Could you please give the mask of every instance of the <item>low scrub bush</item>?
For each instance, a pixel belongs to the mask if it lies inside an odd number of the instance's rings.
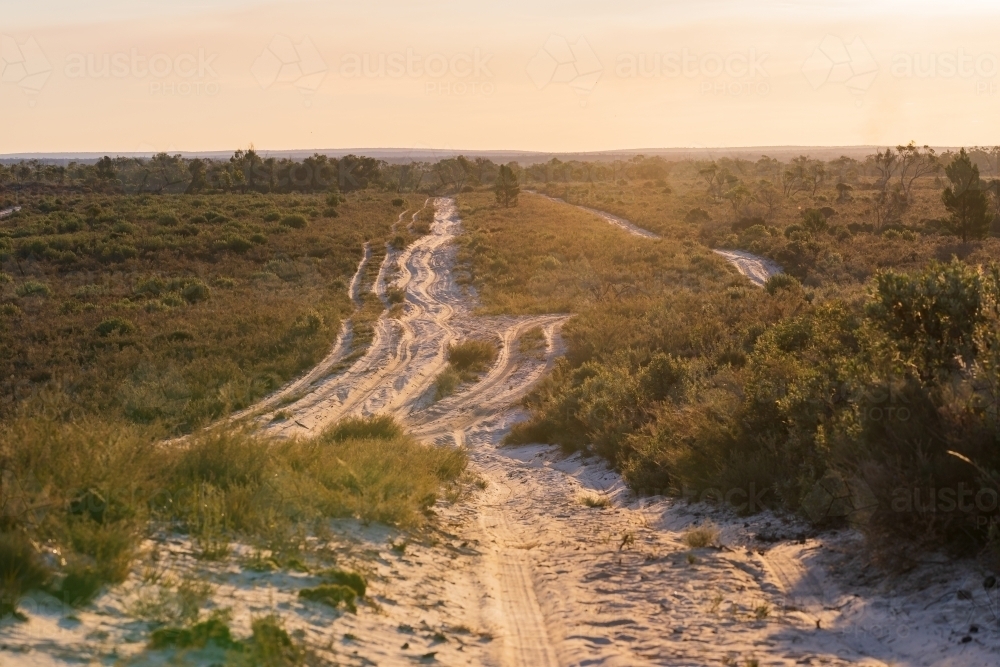
[[[89,418],[72,423],[26,415],[0,427],[0,460],[2,464],[0,566],[11,609],[22,592],[42,586],[70,605],[86,604],[106,586],[125,580],[140,542],[154,526],[172,526],[187,531],[201,558],[217,558],[227,553],[230,541],[243,538],[285,546],[324,518],[351,517],[407,528],[423,525],[442,488],[457,481],[466,467],[466,453],[457,449],[424,446],[407,436],[400,425],[387,417],[345,420],[311,439],[275,440],[248,429],[221,426],[203,431],[167,448],[156,443],[156,430]],[[344,587],[355,595],[364,596],[367,584],[362,576],[345,570],[330,570],[320,575],[326,584]],[[31,542],[51,544],[61,550],[67,563],[50,573]],[[50,509],[41,516],[31,510],[43,504]]]

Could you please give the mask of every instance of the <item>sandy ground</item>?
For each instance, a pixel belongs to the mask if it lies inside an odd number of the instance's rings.
[[[15,212],[21,210],[21,206],[16,206],[14,207],[0,210],[0,219],[7,217]]]
[[[678,665],[994,665],[1000,663],[997,589],[983,590],[984,573],[973,564],[934,559],[904,576],[887,578],[865,562],[859,536],[851,531],[817,534],[794,519],[765,512],[742,518],[713,506],[660,497],[637,499],[602,461],[544,446],[501,447],[502,436],[524,415],[515,405],[561,353],[561,316],[474,317],[475,296],[460,289],[450,277],[455,252],[450,242],[461,229],[453,200],[440,199],[431,233],[385,262],[373,288],[382,295],[389,284],[407,289],[404,312],[381,318],[369,351],[341,373],[307,375],[287,397],[292,419],[271,424],[268,403],[253,415],[276,434],[309,433],[347,414],[392,413],[428,442],[468,447],[471,472],[481,480],[459,498],[438,503],[438,528],[418,536],[344,520],[332,523],[330,537],[314,541],[314,550],[342,566],[364,570],[370,578],[370,599],[351,615],[300,601],[294,593],[317,580],[305,572],[255,572],[246,566],[253,550],[237,544],[232,558],[215,564],[197,560],[186,540],[166,534],[149,541],[146,557],[129,581],[78,612],[55,607],[42,596],[26,601],[29,622],[0,624],[0,663],[6,665],[129,664],[211,664],[220,658],[204,651],[184,656],[145,649],[150,622],[137,613],[142,601],[171,588],[149,574],[150,568],[212,582],[207,608],[231,608],[233,632],[245,637],[252,617],[275,612],[319,662],[356,665]],[[490,372],[439,403],[432,400],[432,381],[443,367],[448,343],[470,336],[493,337],[501,351]],[[689,529],[710,523],[720,531],[708,547],[692,548],[684,540]],[[522,352],[518,336],[536,326],[546,334],[543,347]],[[583,497],[603,498],[607,507],[587,507]]]
[[[745,251],[733,250],[715,249],[714,252],[722,256],[736,267],[738,271],[758,286],[763,286],[769,277],[782,272],[781,268],[773,262],[765,258],[757,256]]]

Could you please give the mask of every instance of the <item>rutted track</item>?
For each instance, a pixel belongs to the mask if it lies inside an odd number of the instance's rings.
[[[394,318],[388,310],[375,324],[374,338],[366,354],[342,373],[313,384],[307,393],[285,407],[295,418],[269,425],[274,432],[295,435],[305,429],[315,431],[345,416],[390,413],[426,437],[453,431],[456,414],[465,419],[475,405],[474,415],[484,416],[511,406],[527,389],[522,381],[512,386],[509,379],[523,367],[511,350],[519,335],[532,327],[542,327],[551,341],[565,316],[540,316],[516,318],[473,318],[466,300],[450,275],[454,251],[450,244],[461,227],[452,200],[437,199],[437,212],[429,234],[415,241],[401,253],[388,252],[372,289],[388,306],[387,291],[390,286],[406,292],[403,314]],[[445,366],[448,346],[466,336],[496,337],[498,331],[501,348],[495,365],[482,379],[458,395],[432,405],[433,382]],[[534,365],[533,380],[542,375],[552,357]],[[394,267],[398,267],[398,276],[389,278]]]
[[[444,510],[470,560],[459,569],[453,552],[420,563],[423,570],[449,583],[458,594],[445,602],[462,617],[485,625],[496,640],[459,664],[496,664],[519,667],[567,665],[673,665],[740,664],[765,656],[768,664],[879,665],[928,653],[922,645],[917,652],[864,636],[864,604],[850,618],[839,611],[860,598],[840,592],[802,553],[820,546],[785,543],[768,551],[746,548],[692,549],[683,542],[683,530],[703,520],[705,507],[693,513],[682,503],[660,499],[649,505],[633,505],[620,477],[603,465],[577,456],[564,458],[548,446],[499,448],[501,438],[521,416],[515,405],[561,355],[560,331],[565,315],[478,318],[450,275],[454,254],[451,242],[461,226],[452,200],[439,199],[431,233],[384,261],[372,288],[386,303],[390,285],[407,292],[402,314],[388,310],[378,321],[369,351],[343,373],[312,383],[298,400],[286,406],[295,418],[268,425],[274,432],[296,435],[320,428],[347,415],[393,414],[425,441],[468,447],[472,470],[486,480],[485,488],[470,501]],[[489,372],[454,395],[433,403],[433,381],[445,365],[448,344],[469,336],[497,339],[500,354]],[[913,618],[930,647],[960,657],[928,618]],[[544,332],[546,344],[542,354],[522,354],[517,343],[521,334],[537,326]],[[579,502],[580,492],[601,493],[613,500],[610,510],[589,509]],[[747,535],[745,518],[718,516],[727,532]],[[991,664],[988,648],[968,664]],[[610,222],[634,234],[649,237],[636,227]]]

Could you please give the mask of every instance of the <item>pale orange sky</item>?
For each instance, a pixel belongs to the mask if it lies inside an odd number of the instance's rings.
[[[229,150],[252,143],[262,150],[353,147],[394,147],[574,151],[648,147],[895,144],[911,140],[936,145],[1000,144],[1000,9],[988,2],[703,0],[699,1],[566,2],[511,0],[504,2],[273,2],[246,0],[117,1],[35,0],[31,3],[0,0],[0,100],[4,121],[0,152]]]

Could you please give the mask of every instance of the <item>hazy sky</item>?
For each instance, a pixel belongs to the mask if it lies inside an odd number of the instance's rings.
[[[912,140],[937,145],[1000,144],[1000,2],[909,0],[617,0],[558,0],[346,2],[239,0],[0,0],[0,107],[3,119],[0,152],[229,150],[252,143],[260,149],[387,147],[546,150],[559,151],[654,147],[895,144]]]

